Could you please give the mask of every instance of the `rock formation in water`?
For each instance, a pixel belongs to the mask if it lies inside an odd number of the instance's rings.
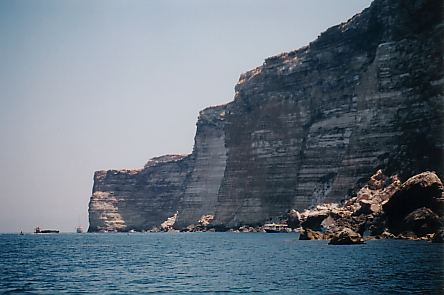
[[[359,239],[355,240],[351,237],[363,236],[365,232],[374,237],[381,238],[416,239],[424,239],[440,241],[441,232],[444,228],[444,185],[434,172],[424,172],[410,178],[402,185],[396,177],[387,178],[380,169],[361,190],[355,196],[342,204],[334,203],[320,204],[313,208],[298,212],[292,209],[287,215],[288,225],[294,228],[300,227],[301,234],[300,239],[304,240],[311,239],[331,239],[333,244],[359,243]]]
[[[334,245],[345,245],[360,244],[364,244],[364,240],[361,235],[355,232],[348,228],[344,228],[333,236],[329,242],[329,244]]]
[[[214,215],[213,225],[227,227],[259,224],[270,218],[282,215],[291,208],[299,210],[324,202],[336,202],[351,197],[377,169],[381,169],[388,174],[397,174],[402,180],[426,170],[435,170],[440,177],[444,175],[443,154],[444,83],[442,1],[422,0],[375,0],[370,7],[344,23],[328,29],[309,45],[298,50],[266,59],[263,65],[242,75],[237,85],[234,101],[226,105],[206,109],[200,113],[193,152],[190,156],[168,158],[139,170],[101,171],[95,173],[93,193],[90,203],[90,231],[144,229],[159,225],[178,210],[176,227],[182,228],[195,223],[204,215]]]
[[[393,196],[383,204],[383,209],[387,219],[387,226],[391,233],[397,234],[409,232],[417,236],[423,236],[434,233],[444,225],[442,221],[444,214],[444,187],[441,181],[435,173],[425,172],[414,176],[407,180]]]

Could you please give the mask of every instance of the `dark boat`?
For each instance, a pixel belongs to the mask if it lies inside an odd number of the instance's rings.
[[[50,233],[59,233],[59,230],[55,230],[41,229],[40,227],[36,227],[34,233],[38,234],[43,233],[41,234]]]

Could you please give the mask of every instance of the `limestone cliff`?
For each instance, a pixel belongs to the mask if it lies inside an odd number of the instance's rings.
[[[182,227],[195,222],[204,214],[215,215],[214,223],[231,226],[262,223],[268,218],[281,215],[291,208],[301,210],[318,202],[338,201],[349,196],[378,169],[383,169],[386,174],[398,174],[404,179],[425,170],[435,170],[441,178],[444,173],[443,163],[444,143],[443,138],[444,94],[442,1],[424,0],[375,0],[370,7],[343,24],[330,28],[309,45],[298,50],[266,59],[263,65],[242,75],[237,85],[234,101],[226,105],[207,109],[200,114],[193,153],[185,158],[148,167],[141,170],[97,172],[90,207],[90,230],[144,228],[159,224],[179,210],[177,226]]]
[[[192,169],[192,160],[188,157],[173,155],[169,155],[152,159],[147,163],[143,169],[133,170],[120,170],[98,171],[94,174],[94,183],[93,192],[89,206],[89,220],[90,226],[88,231],[112,231],[145,230],[159,225],[176,212],[177,204],[181,198],[186,187],[185,183]]]
[[[276,216],[291,208],[302,209],[321,201],[338,201],[348,196],[379,168],[406,177],[428,169],[443,172],[442,158],[443,150],[442,125],[443,113],[443,75],[442,52],[443,31],[441,1],[397,1],[379,0],[347,22],[329,29],[307,47],[267,59],[264,65],[242,75],[236,89],[235,100],[227,106],[226,124],[227,168],[220,190],[216,215],[216,222],[230,225],[261,222],[269,216]]]
[[[178,211],[177,225],[184,227],[197,222],[204,213],[214,214],[219,187],[225,171],[226,152],[224,144],[224,106],[208,108],[200,112],[197,128],[193,153],[187,156],[171,155],[150,159],[143,169],[98,171],[94,175],[93,193],[89,205],[89,218],[90,224],[89,231],[111,231],[146,230],[156,227],[173,215]]]
[[[225,172],[227,153],[225,145],[225,134],[224,130],[225,116],[225,106],[207,108],[200,112],[198,121],[194,147],[192,155],[194,162],[193,170],[187,184],[183,197],[178,205],[178,210],[180,213],[178,217],[176,227],[182,228],[190,224],[195,224],[203,214],[214,214],[217,206],[217,201],[219,189]]]

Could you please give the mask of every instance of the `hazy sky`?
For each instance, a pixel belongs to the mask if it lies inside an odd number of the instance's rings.
[[[170,153],[191,153],[198,111],[208,106],[222,104],[232,100],[236,83],[241,73],[260,65],[265,58],[306,45],[327,28],[346,20],[370,4],[371,0],[267,0],[171,0],[119,1],[111,0],[77,1],[42,0],[38,1],[0,0],[0,232],[32,231],[33,227],[57,228],[63,231],[73,231],[79,221],[86,230],[88,225],[87,212],[94,170],[142,167],[149,158]]]

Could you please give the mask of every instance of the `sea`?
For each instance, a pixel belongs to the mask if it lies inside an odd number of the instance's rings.
[[[52,234],[0,234],[0,294],[220,294],[444,294],[444,245],[421,241],[379,240],[368,241],[365,245],[339,246],[328,245],[328,241],[299,241],[297,233],[154,233]]]

